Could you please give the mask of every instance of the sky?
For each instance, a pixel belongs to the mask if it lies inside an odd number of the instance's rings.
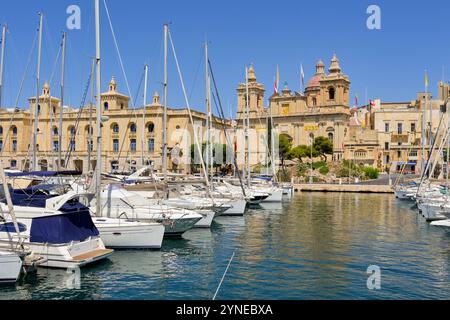
[[[333,53],[337,54],[344,73],[350,77],[352,102],[357,93],[360,101],[379,98],[383,101],[400,102],[414,100],[418,91],[424,91],[424,72],[428,69],[430,90],[436,97],[438,81],[448,81],[450,74],[450,44],[445,33],[450,3],[445,0],[411,1],[351,0],[347,1],[255,0],[195,0],[188,1],[106,0],[133,98],[137,96],[135,106],[143,104],[143,90],[141,82],[145,63],[150,66],[148,102],[156,90],[162,95],[163,65],[163,23],[170,23],[170,27],[188,93],[190,105],[197,110],[205,110],[204,58],[203,43],[209,41],[209,53],[227,117],[236,110],[236,86],[244,80],[245,66],[254,65],[257,80],[266,86],[266,103],[273,91],[273,85],[278,64],[280,72],[281,87],[286,82],[291,90],[301,90],[300,65],[304,66],[306,81],[314,75],[316,61],[321,58],[328,68]],[[41,88],[45,80],[51,80],[52,95],[60,97],[60,62],[57,58],[63,29],[68,35],[66,65],[65,105],[80,106],[91,68],[91,59],[95,54],[94,19],[94,0],[16,0],[0,2],[0,22],[8,24],[3,100],[3,107],[13,107],[19,95],[19,107],[28,108],[27,98],[36,95],[36,80],[37,50],[32,50],[39,19],[37,12],[44,12]],[[120,93],[128,94],[102,0],[101,1],[102,92],[106,91],[110,78],[115,75]],[[171,107],[182,108],[185,104],[172,53],[169,50],[169,74],[168,103]],[[369,30],[365,24],[369,16],[366,11],[370,4],[377,4],[381,10],[381,30]],[[66,29],[67,9],[71,5],[78,5],[81,10],[81,30]],[[29,55],[31,59],[27,69]]]

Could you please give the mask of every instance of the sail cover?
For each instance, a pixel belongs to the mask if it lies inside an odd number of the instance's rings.
[[[73,241],[83,241],[90,237],[98,236],[99,232],[92,221],[89,211],[81,211],[77,212],[73,212],[60,215],[50,216],[39,218],[34,218],[32,222],[30,233],[30,242],[40,243],[59,244],[69,243]]]

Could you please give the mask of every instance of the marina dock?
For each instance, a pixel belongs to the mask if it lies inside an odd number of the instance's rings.
[[[387,185],[375,185],[345,184],[295,184],[294,187],[295,192],[336,192],[359,193],[378,193],[382,194],[389,193],[395,193],[391,186]]]

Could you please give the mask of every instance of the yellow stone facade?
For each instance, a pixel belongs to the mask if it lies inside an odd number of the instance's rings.
[[[290,140],[294,146],[301,145],[310,145],[313,138],[320,136],[328,137],[333,142],[334,148],[333,160],[342,160],[344,152],[344,142],[349,134],[348,125],[350,117],[350,81],[348,76],[343,73],[338,59],[334,54],[327,72],[325,72],[325,64],[321,61],[317,62],[315,74],[306,87],[304,94],[291,91],[286,84],[281,92],[273,94],[269,99],[269,106],[264,108],[264,96],[265,92],[264,85],[258,83],[255,74],[254,68],[250,67],[248,74],[249,110],[250,128],[257,132],[267,132],[269,118],[273,118],[273,126],[279,134],[285,135]],[[237,119],[239,128],[243,126],[246,115],[246,83],[241,83],[237,89]],[[266,152],[266,144],[260,144],[250,147],[250,152],[253,159],[252,163],[264,163],[264,156]]]
[[[143,108],[129,109],[129,97],[118,92],[114,77],[109,84],[109,90],[101,95],[102,113],[105,119],[102,125],[102,134],[103,138],[102,153],[103,172],[122,171],[131,171],[142,166],[142,147],[144,151],[144,165],[152,163],[157,171],[162,169],[162,140],[164,108],[156,92],[151,103],[145,107],[145,117],[143,117]],[[63,107],[62,155],[63,163],[67,163],[66,169],[90,172],[96,167],[96,107],[89,105],[81,110],[69,107]],[[32,149],[30,145],[32,139],[36,98],[29,99],[29,110],[0,110],[0,144],[2,148],[1,156],[7,168],[27,171],[31,167]],[[52,97],[49,85],[45,84],[38,103],[39,113],[37,141],[37,170],[58,170],[58,135],[60,108],[60,99]],[[170,172],[185,173],[190,171],[190,160],[186,158],[190,153],[190,145],[194,143],[193,127],[190,122],[187,109],[176,109],[168,108],[168,168]],[[206,114],[192,110],[196,131],[200,143],[206,137]],[[218,143],[223,143],[224,139],[222,122],[213,117],[213,135]],[[171,152],[175,146],[182,151],[176,162]],[[91,126],[93,145],[89,148],[89,130]],[[227,120],[226,125],[231,125]]]

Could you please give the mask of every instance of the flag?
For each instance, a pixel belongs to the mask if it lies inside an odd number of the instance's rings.
[[[305,78],[303,66],[301,63],[301,71],[300,69],[301,78],[302,88],[305,88],[305,81],[304,83]]]
[[[355,105],[358,106],[358,94],[355,94]]]
[[[369,99],[369,103],[371,107],[375,107],[375,105],[376,105],[374,100]]]
[[[428,72],[429,71],[425,70],[425,87],[428,87],[428,83],[429,85],[428,80]]]
[[[274,93],[277,94],[278,94],[279,90],[280,75],[279,71],[279,67],[277,65],[276,81],[275,79],[274,88]]]

